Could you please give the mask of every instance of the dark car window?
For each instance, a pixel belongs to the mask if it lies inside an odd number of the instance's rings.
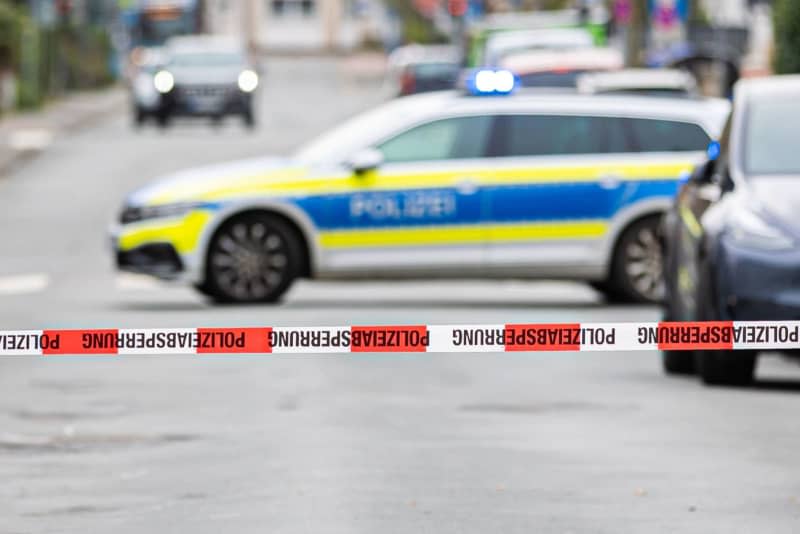
[[[575,71],[553,72],[537,72],[518,75],[519,84],[523,87],[558,88],[576,88],[578,77],[586,71]]]
[[[533,156],[556,155],[592,154],[607,152],[604,131],[605,127],[603,117],[538,115],[511,115],[501,117],[498,131],[500,138],[495,156]]]
[[[382,143],[377,147],[384,155],[385,161],[389,163],[474,158],[485,157],[490,128],[493,118],[489,116],[474,116],[470,117],[458,117],[438,120],[412,128]]]
[[[629,152],[665,152],[698,151],[706,150],[710,139],[706,133],[699,125],[685,122],[655,119],[626,118],[622,119],[628,132],[630,141]]]

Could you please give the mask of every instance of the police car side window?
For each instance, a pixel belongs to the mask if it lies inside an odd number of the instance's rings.
[[[533,156],[595,154],[607,152],[605,129],[602,118],[589,116],[571,116],[533,115],[509,115],[501,118],[501,127],[497,129],[502,139],[499,145],[497,156]]]
[[[659,152],[702,151],[706,149],[710,140],[708,136],[700,126],[695,124],[677,121],[654,119],[626,118],[624,121],[632,143],[629,152]]]
[[[478,158],[485,157],[491,124],[494,117],[488,116],[467,116],[437,120],[414,127],[399,134],[378,145],[377,148],[382,152],[387,163],[393,163],[455,159]]]

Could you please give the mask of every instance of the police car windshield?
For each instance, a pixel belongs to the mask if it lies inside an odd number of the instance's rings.
[[[787,94],[779,95],[770,94],[754,100],[748,108],[744,138],[744,163],[746,174],[751,175],[800,174],[800,153],[797,149],[796,141],[800,128],[800,108],[796,102],[796,94]]]
[[[411,97],[397,100],[351,118],[335,128],[321,135],[302,147],[294,154],[294,158],[303,164],[311,166],[326,164],[336,164],[344,161],[359,149],[369,147],[372,141],[377,141],[376,134],[377,129],[397,122],[398,118],[408,114],[415,109],[410,104],[415,98]]]

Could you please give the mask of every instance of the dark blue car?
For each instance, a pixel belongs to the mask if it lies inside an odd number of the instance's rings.
[[[681,189],[673,207],[665,216],[663,226],[666,258],[665,273],[666,283],[665,318],[672,321],[695,320],[800,320],[800,141],[800,76],[780,76],[739,82],[735,90],[733,110],[719,143],[710,147],[708,161],[697,167]],[[698,373],[707,384],[746,384],[753,379],[757,355],[756,351],[699,351],[693,352],[665,352],[664,367],[668,373]]]

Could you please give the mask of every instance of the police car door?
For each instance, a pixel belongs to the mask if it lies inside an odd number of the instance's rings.
[[[465,274],[482,270],[486,259],[486,236],[482,226],[486,215],[483,193],[474,172],[484,164],[493,118],[486,116],[458,116],[435,119],[413,126],[381,140],[372,147],[383,153],[383,161],[375,170],[353,175],[351,192],[347,194],[346,202],[334,202],[340,220],[339,229],[326,232],[321,241],[329,266],[333,271],[399,275],[420,273]]]
[[[607,125],[602,117],[574,115],[513,114],[499,117],[493,147],[495,167],[487,185],[489,208],[489,263],[496,272],[508,271],[533,276],[579,276],[598,268],[603,258],[597,253],[622,191],[614,175],[614,158],[608,154]]]

